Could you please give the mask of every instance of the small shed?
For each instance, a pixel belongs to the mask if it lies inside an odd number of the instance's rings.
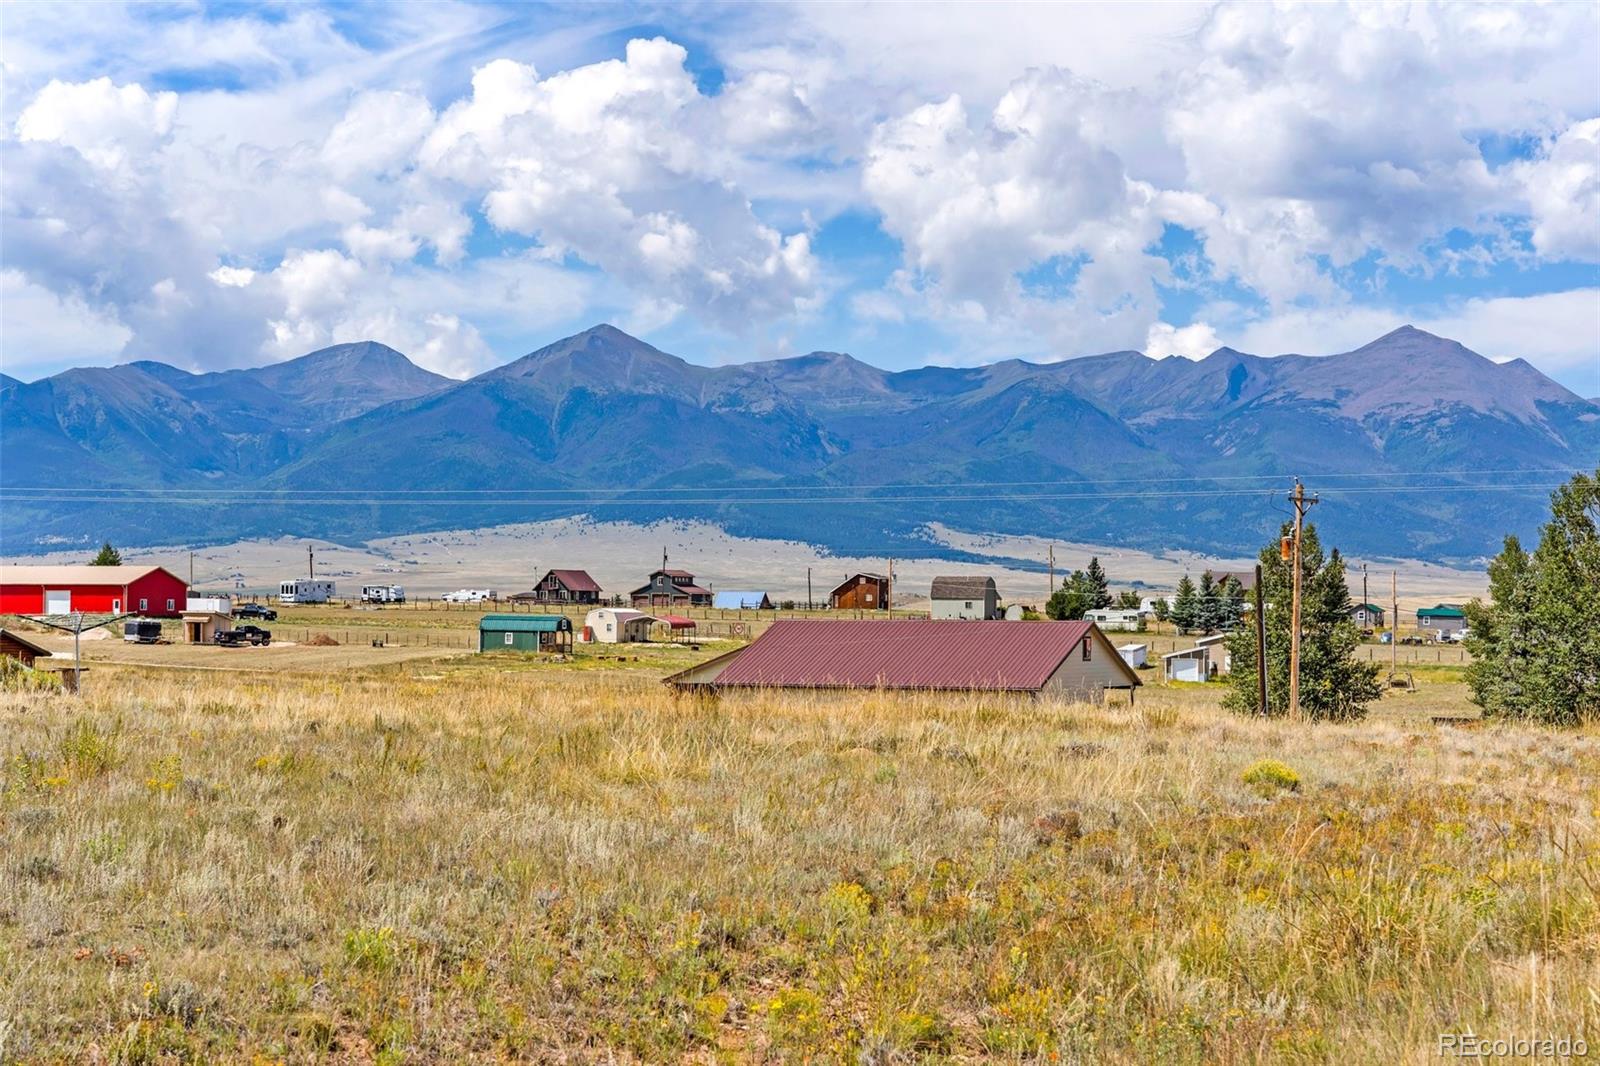
[[[15,659],[28,667],[33,667],[36,659],[51,657],[52,653],[47,649],[16,632],[0,628],[0,655]]]
[[[1148,645],[1140,643],[1130,643],[1118,646],[1117,651],[1126,664],[1134,668],[1140,668],[1146,666],[1148,654]]]
[[[930,618],[937,620],[996,620],[1001,618],[997,587],[993,577],[937,576],[932,581],[930,596],[931,601]]]
[[[1381,606],[1370,603],[1359,603],[1352,606],[1350,612],[1350,618],[1354,624],[1363,629],[1371,629],[1382,628],[1385,624],[1385,611]]]
[[[605,643],[645,642],[650,641],[650,627],[656,620],[648,614],[626,608],[598,608],[588,612],[585,618],[583,637],[585,641]]]
[[[773,604],[766,591],[752,590],[729,590],[715,593],[712,606],[717,609],[756,610],[773,610]]]
[[[571,619],[563,615],[487,614],[479,622],[479,652],[506,650],[527,651],[570,651],[573,643],[573,628]]]
[[[1225,645],[1226,635],[1216,634],[1200,638],[1194,647],[1162,655],[1164,678],[1169,681],[1201,682],[1230,672],[1231,657]]]
[[[183,612],[182,621],[184,640],[187,644],[210,645],[214,643],[216,632],[232,629],[232,620],[231,615],[215,611],[199,610]]]

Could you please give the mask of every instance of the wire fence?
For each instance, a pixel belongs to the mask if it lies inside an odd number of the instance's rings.
[[[356,645],[439,648],[444,649],[474,649],[477,645],[477,633],[450,629],[403,628],[386,629],[375,627],[334,628],[313,626],[303,627],[272,625],[271,631],[274,642],[310,644],[320,637],[333,640],[341,645]]]

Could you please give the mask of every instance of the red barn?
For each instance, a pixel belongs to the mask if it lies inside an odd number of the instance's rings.
[[[109,566],[72,565],[50,566],[18,566],[0,566],[0,614],[136,613],[154,617],[178,617],[185,610],[188,588],[184,581],[162,567],[131,565]]]

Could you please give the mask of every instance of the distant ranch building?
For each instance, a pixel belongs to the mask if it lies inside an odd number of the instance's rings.
[[[993,578],[940,576],[933,579],[930,595],[931,602],[930,617],[936,620],[993,620],[1001,618],[997,587]]]
[[[586,571],[579,569],[550,569],[538,581],[530,592],[517,594],[511,599],[521,602],[590,605],[599,603],[602,590],[598,584]]]
[[[952,692],[1007,692],[1077,699],[1100,699],[1110,689],[1133,691],[1141,682],[1101,630],[1090,622],[927,621],[921,619],[884,621],[854,620],[779,620],[748,645],[668,677],[665,682],[683,690],[726,690],[775,688],[820,690],[871,689]]]
[[[1452,638],[1466,627],[1466,620],[1464,612],[1460,605],[1442,603],[1430,608],[1421,608],[1416,611],[1419,628],[1430,632],[1437,639],[1443,640]]]
[[[1380,606],[1369,603],[1362,603],[1352,606],[1350,613],[1351,620],[1358,627],[1364,629],[1371,629],[1382,628],[1385,624],[1385,610]]]
[[[632,605],[637,608],[674,607],[709,607],[714,599],[711,591],[697,585],[693,574],[687,571],[672,569],[660,569],[651,573],[649,581],[645,586],[634,590],[630,594]]]
[[[115,566],[66,565],[62,566],[0,566],[0,614],[42,615],[64,615],[74,613],[133,613],[155,617],[179,617],[187,605],[188,585],[180,578],[160,566],[119,565]]]
[[[891,602],[890,595],[891,591],[889,579],[883,575],[867,573],[852,574],[830,592],[829,605],[834,610],[871,610],[888,609]]]

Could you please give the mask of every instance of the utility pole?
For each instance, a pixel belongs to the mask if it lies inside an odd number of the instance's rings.
[[[1269,713],[1268,701],[1265,630],[1263,596],[1262,586],[1263,582],[1262,566],[1258,563],[1255,568],[1254,609],[1254,620],[1257,648],[1257,676],[1259,713],[1264,717]]]
[[[1368,589],[1368,568],[1365,562],[1362,565],[1363,589],[1363,598],[1362,607],[1363,617],[1366,618],[1370,613],[1370,599]]]
[[[1055,589],[1054,574],[1054,546],[1053,543],[1049,546],[1048,555],[1048,567],[1049,579],[1047,589],[1047,599],[1054,594]]]
[[[310,580],[314,580],[314,546],[308,544],[308,576]]]
[[[1295,509],[1295,517],[1291,559],[1292,573],[1291,643],[1289,669],[1289,712],[1292,717],[1300,717],[1299,683],[1302,605],[1302,539],[1305,511],[1318,502],[1317,496],[1307,497],[1302,484],[1297,478],[1294,489],[1289,498]]]
[[[189,553],[189,585],[192,591],[194,584],[194,561],[195,553],[191,550]]]
[[[890,557],[887,561],[887,571],[888,587],[885,593],[885,599],[886,609],[892,618],[892,600],[894,584],[894,560]]]
[[[812,567],[807,567],[807,609],[810,610],[813,608],[812,586]]]
[[[1397,592],[1397,571],[1391,571],[1391,602],[1392,614],[1390,626],[1391,648],[1391,677],[1397,672],[1397,655],[1399,619]]]

